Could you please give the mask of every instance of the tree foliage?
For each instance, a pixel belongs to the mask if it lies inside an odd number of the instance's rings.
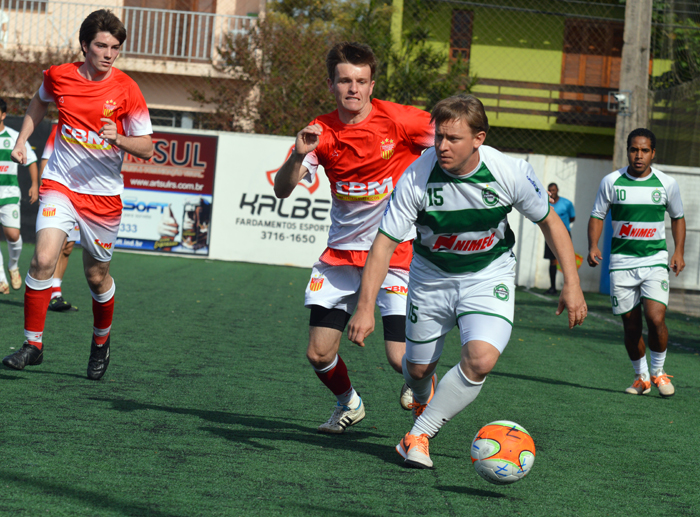
[[[330,47],[338,41],[357,41],[371,45],[380,63],[375,75],[374,97],[431,109],[438,100],[458,92],[469,92],[476,81],[469,78],[467,64],[460,61],[449,63],[447,53],[430,44],[431,35],[421,28],[405,33],[400,48],[394,48],[391,37],[391,0],[277,0],[268,3],[269,12],[251,34],[227,39],[220,51],[222,62],[214,66],[223,78],[209,79],[210,92],[192,91],[192,98],[204,105],[213,105],[216,110],[203,121],[205,126],[214,129],[257,132],[265,134],[292,135],[316,116],[335,109],[335,102],[326,85],[325,55]]]
[[[41,51],[29,50],[21,46],[16,46],[7,50],[0,62],[0,93],[8,103],[8,115],[24,115],[29,102],[39,89],[43,79],[42,72],[52,65],[76,61],[80,57],[76,51],[68,49],[53,49],[47,48]],[[55,105],[51,104],[49,116],[57,117]]]
[[[654,14],[654,35],[653,39],[654,45],[654,55],[663,58],[671,60],[672,64],[671,69],[660,76],[651,79],[651,88],[656,90],[670,88],[700,78],[700,18],[697,14],[694,19],[686,14],[679,14],[657,10]]]

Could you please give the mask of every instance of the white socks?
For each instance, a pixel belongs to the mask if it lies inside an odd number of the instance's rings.
[[[422,414],[415,422],[410,434],[415,435],[426,434],[432,438],[440,428],[475,400],[481,389],[484,381],[477,383],[471,381],[464,375],[458,363],[445,375],[439,383],[432,399]]]
[[[645,355],[639,359],[631,361],[636,374],[642,376],[643,380],[649,380],[649,373],[648,364]]]
[[[21,254],[23,242],[21,236],[16,242],[7,241],[9,254],[8,269],[11,270],[17,269],[19,259]]]
[[[407,385],[412,389],[414,399],[421,404],[426,404],[430,396],[432,389],[432,375],[419,380],[412,378],[408,372],[406,362],[406,357],[405,354],[402,358],[402,367],[403,375]]]
[[[646,355],[635,361],[631,361],[637,375],[641,375],[644,380],[649,380],[649,372],[654,375],[663,370],[667,351],[661,352],[656,352],[649,350],[651,361],[651,368],[649,368],[646,357]]]
[[[650,350],[651,364],[651,370],[652,374],[657,374],[659,371],[663,371],[666,355],[666,351],[658,353]]]

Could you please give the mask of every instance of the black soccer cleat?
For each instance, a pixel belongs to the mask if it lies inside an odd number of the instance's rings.
[[[111,336],[108,336],[107,340],[104,345],[98,346],[95,342],[93,337],[91,344],[91,348],[87,371],[87,377],[92,380],[100,380],[106,372],[109,364],[110,356],[110,340]]]
[[[79,308],[72,306],[72,304],[68,302],[61,296],[59,296],[50,300],[48,309],[52,311],[58,312],[73,311],[77,311]]]
[[[2,362],[6,366],[13,369],[20,370],[24,369],[26,365],[32,366],[41,364],[43,360],[43,347],[41,350],[25,341],[20,349],[12,354],[4,358]]]

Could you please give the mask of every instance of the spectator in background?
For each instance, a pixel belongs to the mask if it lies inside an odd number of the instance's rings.
[[[550,198],[550,203],[563,222],[571,237],[571,231],[570,224],[575,221],[575,211],[573,203],[569,199],[558,196],[558,187],[556,183],[551,183],[547,186]],[[544,258],[550,260],[549,274],[550,278],[550,288],[543,294],[557,295],[556,284],[556,279],[558,260],[546,242],[545,244]]]

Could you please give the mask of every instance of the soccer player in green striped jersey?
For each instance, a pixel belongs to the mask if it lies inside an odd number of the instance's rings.
[[[11,153],[14,147],[18,136],[18,132],[4,124],[7,113],[7,103],[0,98],[0,224],[3,228],[3,232],[7,241],[9,258],[8,265],[8,270],[10,277],[10,283],[13,289],[17,290],[21,288],[22,282],[18,264],[23,245],[20,230],[21,225],[20,216],[20,202],[21,194],[17,177],[18,167],[11,159]],[[37,157],[27,142],[25,149],[28,158],[27,165],[32,184],[29,190],[30,204],[36,203],[38,196],[38,190]],[[9,288],[4,268],[2,253],[0,251],[0,294],[9,294]]]
[[[657,387],[662,398],[671,396],[676,392],[664,369],[668,339],[668,330],[665,323],[665,313],[669,298],[669,260],[665,237],[665,212],[669,213],[675,250],[670,260],[670,268],[677,275],[686,267],[683,259],[686,227],[678,184],[674,179],[651,166],[655,155],[656,137],[649,129],[637,128],[628,135],[627,150],[629,165],[606,176],[601,182],[588,226],[589,249],[588,260],[589,266],[596,267],[602,259],[598,243],[607,213],[611,213],[613,232],[610,262],[611,299],[613,314],[622,316],[625,346],[635,371],[635,381],[625,392],[635,395],[650,393],[652,382]],[[642,311],[646,319],[651,360],[651,375],[647,363],[645,342],[642,336],[643,322]]]
[[[414,226],[417,232],[409,278],[406,329],[406,352],[402,362],[404,378],[413,391],[415,423],[396,448],[408,467],[433,468],[427,445],[440,428],[473,401],[508,343],[513,325],[515,286],[514,234],[508,223],[507,215],[514,208],[538,225],[562,267],[564,282],[556,314],[568,309],[570,329],[584,321],[587,309],[579,281],[572,242],[559,216],[549,206],[547,192],[527,162],[509,157],[483,144],[489,127],[483,104],[473,96],[457,95],[441,101],[433,109],[431,120],[435,128],[434,145],[408,167],[395,188],[368,256],[363,274],[359,301],[348,330],[349,339],[361,346],[374,328],[374,301],[389,267],[392,252]],[[461,360],[436,385],[435,368],[442,352],[446,334],[457,324],[460,330],[462,346]]]

